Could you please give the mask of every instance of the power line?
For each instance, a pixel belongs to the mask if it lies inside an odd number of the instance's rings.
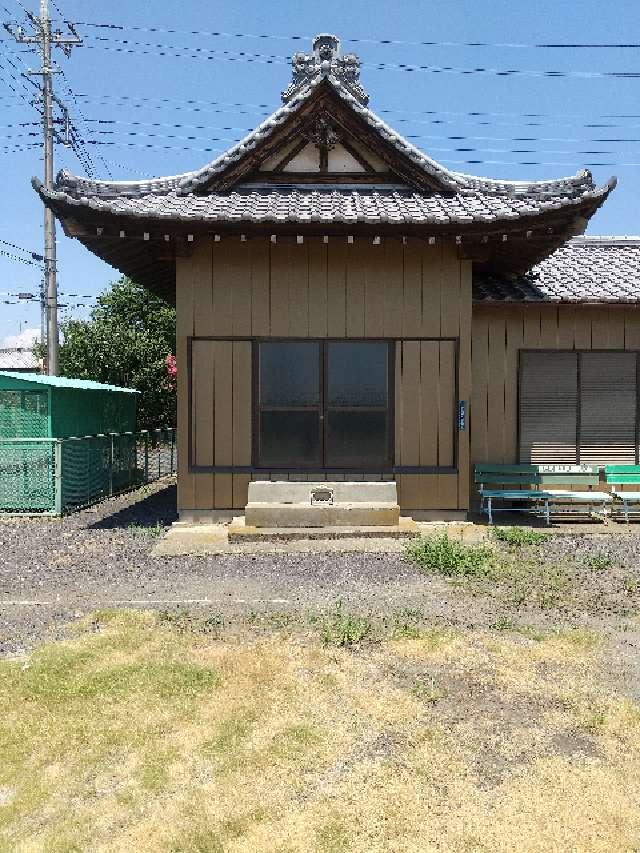
[[[149,143],[138,143],[121,141],[89,139],[84,140],[86,144],[118,147],[126,147],[152,150],[175,151],[195,153],[220,154],[226,149],[207,147],[198,148],[190,146],[183,146],[161,145]],[[535,160],[515,161],[490,160],[477,158],[464,160],[448,160],[449,163],[458,165],[475,165],[480,164],[495,165],[560,166],[575,168],[575,162],[559,161],[541,161]],[[582,164],[586,167],[638,167],[640,163],[606,161],[608,162],[589,162]],[[483,149],[467,148],[462,149],[440,149],[444,151],[455,153],[461,153],[465,151],[474,151]],[[561,154],[570,154],[571,152],[562,151]],[[515,150],[513,153],[522,153]]]
[[[241,108],[236,111],[240,113],[242,108],[251,108],[255,110],[266,110],[265,115],[270,115],[277,107],[270,103],[250,104],[243,102],[222,102],[214,100],[207,100],[149,97],[145,96],[105,94],[93,95],[85,93],[78,93],[77,98],[98,102],[113,100],[135,102],[132,106],[137,107],[138,103],[181,104],[206,107],[212,105],[229,108]],[[526,113],[485,111],[409,110],[402,108],[387,108],[378,110],[380,114],[427,115],[443,115],[463,117],[475,117],[554,118],[584,118],[580,114],[562,113]],[[640,113],[635,114],[605,114],[599,115],[589,114],[589,119],[640,119]],[[583,126],[587,127],[595,126],[590,123]],[[260,114],[247,111],[246,114]],[[164,109],[159,106],[153,108]],[[219,110],[210,110],[214,113]]]
[[[28,255],[33,259],[39,261],[43,261],[44,259],[42,255],[12,243],[3,239],[0,239],[0,243],[13,249],[21,252]]]
[[[543,43],[504,42],[500,43],[482,42],[428,41],[412,41],[397,39],[379,39],[350,37],[347,42],[355,44],[396,45],[400,46],[476,48],[557,49],[640,49],[640,43],[557,43],[553,42]],[[289,35],[234,33],[219,31],[183,30],[169,28],[149,27],[80,21],[76,25],[102,29],[124,31],[126,30],[176,35],[247,39],[301,41],[308,43],[314,38],[310,35]]]
[[[147,55],[168,56],[179,58],[184,54],[189,58],[222,61],[256,62],[266,64],[289,64],[289,57],[280,55],[221,50],[191,46],[182,46],[160,43],[151,43],[125,39],[118,39],[94,36],[93,40],[101,43],[97,45],[86,44],[86,48],[98,48],[118,52]],[[479,74],[504,77],[521,76],[540,78],[573,78],[584,79],[607,78],[640,78],[640,71],[583,71],[548,69],[542,70],[510,68],[504,69],[480,66],[469,68],[446,66],[425,65],[413,63],[363,62],[361,67],[376,70],[394,70],[398,71],[464,75]],[[103,43],[124,45],[128,47],[111,47]]]
[[[411,139],[498,141],[533,142],[560,142],[581,144],[588,143],[640,143],[640,137],[594,137],[582,138],[527,136],[496,137],[492,136],[457,134],[445,135],[412,134],[405,137]],[[103,119],[87,119],[88,122],[113,127],[128,126],[211,131],[238,131],[246,134],[252,132],[254,128],[248,127],[209,125],[195,125],[176,122],[145,122],[137,120]],[[132,131],[116,130],[115,132],[124,133],[128,135],[141,135]],[[189,136],[188,139],[203,139],[203,137]],[[98,133],[110,133],[114,131],[99,130]]]
[[[11,260],[22,263],[28,265],[38,267],[42,267],[42,263],[20,257],[12,253],[2,249],[0,249],[0,255],[8,258]]]
[[[82,110],[75,94],[71,87],[69,82],[63,70],[61,70],[61,75],[66,87],[67,93],[72,100],[80,117],[81,121],[85,123],[85,130],[89,130],[86,124],[86,118]],[[109,167],[107,163],[98,151],[98,155],[106,170],[109,177],[112,177]],[[87,151],[87,155],[92,165],[93,165],[90,156]]]

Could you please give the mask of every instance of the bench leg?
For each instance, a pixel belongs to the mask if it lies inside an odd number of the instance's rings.
[[[488,498],[487,499],[487,509],[488,521],[490,525],[493,524],[492,513],[492,498],[490,497]]]
[[[548,498],[545,502],[545,507],[546,525],[550,527],[550,508],[549,501]]]
[[[627,526],[629,523],[629,507],[626,499],[623,499],[623,510],[625,515],[625,519]]]

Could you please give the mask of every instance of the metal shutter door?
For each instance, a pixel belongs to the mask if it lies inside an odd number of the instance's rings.
[[[559,463],[577,463],[578,389],[578,357],[576,352],[521,352],[520,359],[519,426],[520,432],[520,462],[524,464]]]
[[[580,462],[587,464],[634,464],[636,460],[636,354],[627,352],[584,352],[580,358],[580,396],[581,408],[580,431]]]

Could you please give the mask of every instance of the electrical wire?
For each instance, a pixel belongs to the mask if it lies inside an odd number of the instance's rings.
[[[151,43],[125,39],[116,39],[104,37],[89,37],[100,43],[95,45],[85,44],[86,47],[140,55],[153,55],[177,58],[182,58],[181,54],[187,55],[187,58],[198,58],[210,61],[228,61],[255,62],[263,64],[289,64],[290,60],[286,55],[251,53],[243,51],[233,51],[196,47],[185,47],[160,43]],[[504,77],[519,76],[539,78],[569,78],[588,79],[605,78],[628,79],[640,79],[640,71],[584,71],[549,69],[541,70],[512,68],[507,69],[479,66],[471,68],[465,68],[454,66],[437,66],[408,63],[373,62],[361,62],[361,67],[381,71],[391,70],[396,71],[467,75],[479,74]],[[110,47],[111,44],[127,45],[127,47]]]
[[[267,110],[264,115],[268,116],[278,107],[270,103],[251,104],[244,102],[222,102],[214,100],[208,100],[149,97],[145,96],[106,94],[93,95],[81,93],[76,96],[81,99],[100,102],[113,100],[129,102],[137,109],[141,103],[150,105],[149,108],[164,109],[164,106],[155,106],[156,101],[159,105],[171,104],[173,109],[177,109],[180,104],[205,107],[213,105],[226,108],[230,111],[249,115],[262,114],[241,110],[248,108],[255,110]],[[482,117],[545,118],[553,119],[562,118],[585,118],[579,114],[563,113],[526,113],[485,111],[409,110],[402,108],[387,108],[377,110],[379,114],[427,115],[432,116],[443,115],[467,118]],[[635,114],[589,114],[590,122],[584,124],[584,127],[599,127],[601,124],[593,124],[593,119],[640,119],[640,113]],[[210,112],[226,111],[221,109]]]
[[[485,48],[570,49],[586,48],[593,49],[640,49],[640,43],[627,42],[615,43],[529,43],[507,42],[500,43],[480,42],[428,41],[412,41],[397,39],[378,39],[353,37],[348,39],[348,43],[359,44],[396,45],[400,46]],[[308,35],[287,35],[234,33],[219,31],[185,30],[157,27],[147,27],[131,25],[119,25],[111,23],[99,23],[75,20],[74,25],[103,29],[124,31],[126,30],[177,35],[249,39],[298,41],[311,42],[314,36]]]

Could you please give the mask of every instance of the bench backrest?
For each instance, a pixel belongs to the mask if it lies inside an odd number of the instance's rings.
[[[605,481],[609,484],[617,485],[628,484],[640,484],[640,465],[606,465],[604,469]]]
[[[552,464],[528,465],[506,465],[476,464],[474,468],[474,482],[507,485],[595,485],[599,483],[599,466],[586,465]]]

